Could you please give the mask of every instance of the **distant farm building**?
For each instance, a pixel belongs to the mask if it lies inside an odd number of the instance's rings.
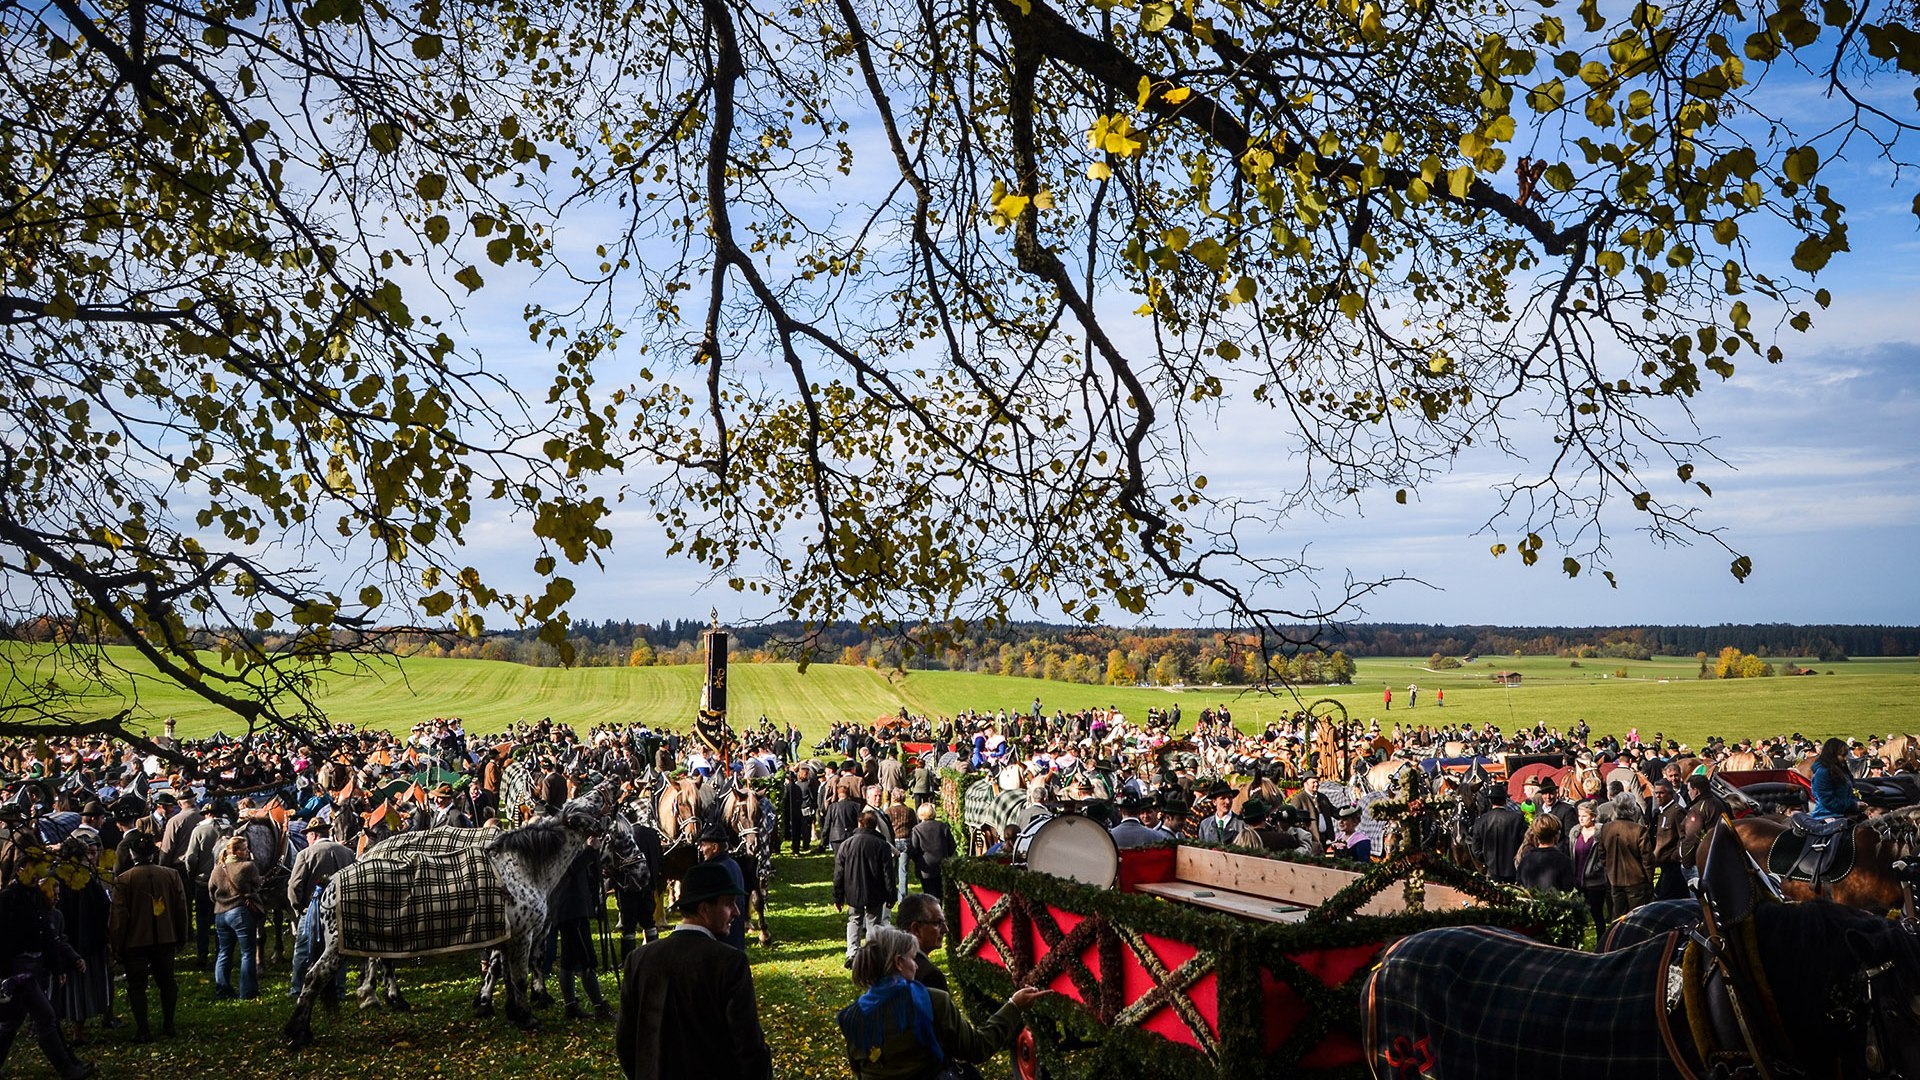
[[[1509,671],[1492,672],[1491,677],[1496,684],[1504,686],[1512,686],[1519,685],[1522,681],[1522,673]]]

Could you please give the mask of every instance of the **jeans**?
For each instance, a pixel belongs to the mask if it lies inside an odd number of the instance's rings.
[[[908,863],[906,852],[908,841],[904,839],[895,839],[893,843],[895,854],[896,895],[903,898],[908,894]]]
[[[302,988],[308,968],[325,950],[325,942],[318,915],[321,897],[325,889],[324,885],[315,891],[312,899],[302,915],[295,931],[292,960],[292,978],[289,990],[289,998],[297,998]],[[346,966],[343,962],[335,971],[333,997],[344,998],[346,985]]]
[[[888,925],[886,905],[876,905],[869,908],[849,907],[847,911],[847,946],[846,955],[850,959],[864,941],[868,932],[873,929]]]
[[[229,963],[237,959],[239,970],[238,998],[251,999],[258,996],[257,972],[255,962],[256,927],[252,913],[242,905],[214,915],[214,925],[218,946],[215,964],[215,987],[220,996],[232,996],[235,992],[229,973]]]

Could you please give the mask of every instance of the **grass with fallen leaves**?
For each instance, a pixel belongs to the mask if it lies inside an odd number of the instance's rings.
[[[559,1005],[539,1011],[543,1030],[527,1036],[500,1017],[480,1021],[470,1014],[477,963],[462,957],[400,966],[401,985],[414,1010],[400,1015],[382,1008],[359,1010],[350,999],[335,1013],[314,1009],[315,1045],[297,1052],[286,1050],[278,1034],[290,1011],[288,964],[273,964],[263,973],[261,998],[250,1002],[213,1001],[211,973],[183,969],[177,1038],[142,1045],[132,1043],[132,1026],[102,1034],[94,1022],[79,1055],[98,1064],[102,1077],[168,1080],[300,1080],[304,1078],[545,1078],[619,1078],[613,1021],[565,1020]],[[774,1055],[774,1074],[782,1080],[844,1080],[849,1076],[834,1016],[855,994],[842,964],[845,922],[831,904],[831,858],[823,855],[779,859],[769,912],[776,943],[771,949],[749,946],[762,1022]],[[22,1035],[6,1061],[9,1077],[50,1077],[54,1074],[30,1039]],[[610,1001],[619,999],[610,971],[601,978]],[[125,1017],[124,991],[119,990],[115,1005]],[[151,1005],[154,1028],[158,1028],[157,992]]]

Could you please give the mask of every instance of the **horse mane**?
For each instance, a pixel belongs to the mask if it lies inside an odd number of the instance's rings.
[[[531,864],[538,865],[550,862],[559,857],[569,841],[567,830],[558,816],[545,815],[517,828],[505,831],[487,845],[488,854],[506,854],[517,855]]]

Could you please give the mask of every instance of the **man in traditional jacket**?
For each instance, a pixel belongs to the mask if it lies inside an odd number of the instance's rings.
[[[772,1075],[771,1055],[758,1017],[751,970],[745,954],[720,942],[739,909],[736,887],[722,866],[703,862],[686,871],[679,904],[684,919],[673,932],[634,951],[627,961],[615,1044],[627,1080],[769,1080]]]

